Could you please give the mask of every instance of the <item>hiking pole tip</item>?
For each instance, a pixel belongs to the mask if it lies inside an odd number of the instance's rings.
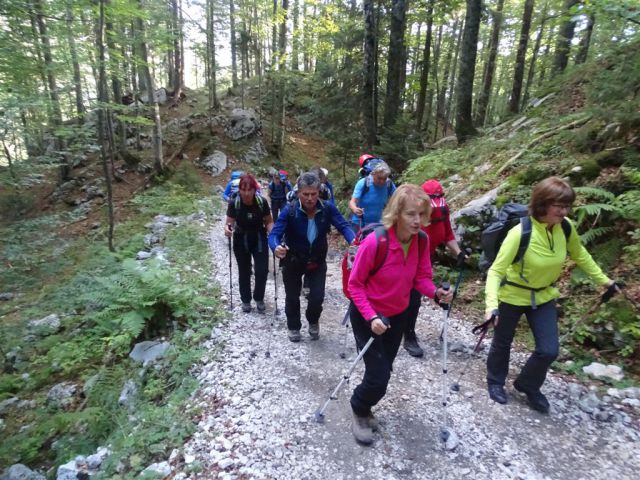
[[[452,384],[451,389],[451,390],[455,392],[459,392],[460,391],[460,387],[459,383],[455,382],[457,383]]]
[[[315,422],[320,424],[324,424],[325,419],[325,415],[319,410],[315,412],[314,416],[314,420]]]

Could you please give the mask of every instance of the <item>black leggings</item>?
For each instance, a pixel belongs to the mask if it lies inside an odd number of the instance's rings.
[[[252,257],[254,262],[255,280],[253,299],[256,301],[263,301],[268,273],[268,248],[266,235],[254,233],[233,235],[233,248],[238,267],[239,286],[241,301],[244,303],[250,303],[252,298],[251,289],[251,279]]]
[[[398,351],[404,331],[406,311],[389,318],[391,326],[385,333],[379,336],[374,336],[374,340],[364,356],[365,370],[362,382],[355,388],[350,401],[354,413],[359,416],[368,416],[372,409],[385,395],[390,377],[394,360]],[[370,322],[366,321],[352,302],[350,306],[350,318],[357,347],[360,351],[373,335]]]

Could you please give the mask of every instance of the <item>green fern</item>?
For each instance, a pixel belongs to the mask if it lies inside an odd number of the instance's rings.
[[[590,243],[597,238],[599,238],[608,233],[613,231],[613,227],[597,227],[586,230],[583,234],[580,235],[580,239],[583,244],[586,245]]]
[[[590,198],[613,201],[615,199],[615,195],[608,191],[601,188],[596,187],[584,186],[579,187],[575,187],[574,189],[577,194]]]

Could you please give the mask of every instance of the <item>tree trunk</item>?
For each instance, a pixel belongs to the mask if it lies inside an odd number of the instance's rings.
[[[51,122],[54,130],[62,124],[62,117],[57,88],[52,52],[45,17],[42,0],[34,0],[33,4],[35,11],[37,24],[40,37],[49,93],[51,103],[52,113]],[[61,184],[69,179],[70,171],[70,167],[64,154],[60,154],[59,180]],[[64,143],[61,138],[55,137],[56,149],[60,153],[64,148]]]
[[[154,168],[159,175],[164,172],[164,167],[162,143],[162,130],[159,106],[154,94],[155,90],[155,85],[150,71],[148,59],[147,46],[145,36],[145,25],[142,17],[137,17],[138,42],[138,52],[140,56],[142,73],[144,78],[149,103],[153,105],[154,119],[154,125],[152,137],[153,150],[154,154]],[[145,11],[143,0],[138,0],[140,11]]]
[[[460,61],[460,70],[458,78],[457,89],[456,135],[459,143],[463,143],[470,137],[476,134],[472,119],[473,86],[475,71],[475,64],[477,52],[477,44],[481,10],[481,0],[466,0],[466,13]]]
[[[430,0],[427,9],[427,29],[422,61],[420,80],[420,87],[417,106],[416,109],[416,129],[420,130],[422,125],[428,86],[428,81],[430,65],[430,58],[432,38],[433,10],[434,0]]]
[[[375,77],[375,40],[376,30],[374,10],[374,0],[365,0],[363,5],[364,11],[364,78],[362,107],[363,109],[363,117],[366,133],[366,144],[368,151],[372,151],[373,147],[377,142],[377,135],[375,117],[375,97],[374,93]]]
[[[536,39],[530,62],[526,80],[523,98],[521,104],[521,110],[523,110],[528,102],[530,90],[535,72],[536,63],[540,49],[544,31],[544,27],[547,20],[548,5],[546,2],[541,15],[540,26]]]
[[[583,36],[580,42],[579,51],[577,55],[575,60],[576,64],[580,64],[585,63],[587,59],[594,26],[595,22],[595,15],[591,13],[588,17],[588,23]]]
[[[214,9],[214,0],[207,0],[206,6],[207,24],[207,55],[205,64],[207,68],[206,76],[207,82],[209,105],[208,103],[209,123],[211,127],[211,117],[212,111],[219,108],[219,101],[217,95],[217,85],[216,76],[217,64],[216,57],[215,34],[214,26],[215,22]]]
[[[273,0],[273,20],[272,31],[271,54],[271,67],[272,71],[276,71],[277,57],[277,53],[278,43],[277,45],[278,37],[278,26],[277,22],[278,8],[278,0]]]
[[[182,27],[180,2],[177,0],[171,0],[171,10],[173,29],[173,52],[174,58],[173,65],[174,69],[172,86],[174,95],[174,103],[178,102],[184,85],[184,73],[183,69],[184,65],[182,53]]]
[[[105,38],[109,53],[109,58],[113,96],[114,103],[121,103],[123,94],[120,76],[120,67],[117,59],[119,53],[114,42],[114,36],[113,25],[111,21],[105,19]],[[126,131],[125,126],[120,120],[117,124],[116,134],[118,145],[117,151],[120,157],[124,159],[128,158],[126,151]],[[113,121],[111,109],[109,110],[105,119],[108,125],[112,125]],[[105,6],[110,4],[110,0],[104,0]],[[107,102],[109,101],[107,92],[105,92],[107,96]]]
[[[279,29],[278,49],[279,77],[278,112],[278,125],[277,150],[278,158],[282,161],[284,154],[286,132],[285,131],[286,105],[285,97],[286,87],[286,50],[287,28],[287,18],[288,14],[289,0],[282,0],[282,18]]]
[[[108,221],[109,225],[108,234],[108,247],[111,252],[115,251],[113,243],[114,221],[111,177],[108,166],[108,156],[112,155],[112,151],[106,149],[107,111],[108,98],[107,89],[107,82],[105,64],[105,13],[104,9],[105,5],[105,0],[99,0],[99,7],[98,31],[96,37],[96,45],[98,53],[98,100],[101,102],[98,110],[98,118],[97,131],[101,154],[101,161],[106,184],[107,194]],[[111,157],[111,163],[113,163],[113,158]]]
[[[458,32],[458,37],[456,42],[455,49],[451,79],[449,83],[449,90],[445,112],[443,127],[443,133],[446,137],[447,133],[447,130],[450,126],[451,110],[453,102],[455,81],[458,62],[458,58],[461,45],[462,35],[462,29]]]
[[[375,36],[374,59],[374,120],[377,130],[379,115],[379,85],[378,78],[379,80],[380,57],[380,47],[379,40],[382,36],[381,31],[382,5],[383,0],[378,0],[376,8],[375,26],[376,32]]]
[[[556,75],[564,71],[568,63],[568,58],[570,51],[571,42],[574,35],[576,22],[573,19],[570,11],[572,7],[576,5],[581,0],[565,0],[564,3],[563,16],[565,19],[561,25],[556,43],[554,64],[553,69],[553,75]]]
[[[437,138],[438,122],[440,119],[444,125],[443,130],[446,128],[445,121],[445,109],[446,93],[449,82],[449,77],[452,64],[453,54],[456,47],[456,38],[460,31],[463,31],[463,27],[458,30],[460,20],[456,17],[452,31],[449,37],[449,45],[447,51],[447,55],[445,58],[444,72],[443,73],[442,82],[439,87],[436,104],[436,112],[434,134],[434,142]]]
[[[534,4],[534,0],[525,0],[523,17],[518,47],[516,57],[513,82],[509,106],[509,111],[514,114],[519,112],[520,102],[526,57],[532,15]]]
[[[71,3],[67,0],[65,7],[66,7],[66,15],[67,41],[72,62],[76,112],[78,117],[78,123],[79,125],[83,124],[85,108],[83,103],[82,84],[82,79],[73,30],[73,15],[71,5]]]
[[[384,111],[383,124],[386,128],[395,125],[400,110],[401,98],[403,87],[401,83],[402,73],[406,67],[405,58],[405,52],[404,35],[406,24],[406,11],[407,5],[406,0],[392,0],[392,8],[390,22],[390,32],[389,49],[387,69],[387,84]]]
[[[236,40],[235,17],[235,9],[234,0],[229,0],[230,26],[230,40],[231,54],[232,84],[232,88],[236,88],[238,86],[237,63],[237,44]]]
[[[292,46],[291,70],[295,71],[299,70],[299,16],[299,0],[293,0],[293,13],[292,11],[293,19]]]
[[[483,82],[483,86],[478,103],[476,118],[476,124],[481,127],[485,125],[487,109],[489,102],[492,86],[500,34],[502,23],[502,13],[504,0],[498,0],[495,12],[493,12],[493,22],[488,57],[484,74]]]

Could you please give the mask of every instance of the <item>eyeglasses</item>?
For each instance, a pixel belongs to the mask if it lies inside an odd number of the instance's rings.
[[[558,210],[565,210],[569,211],[572,209],[572,205],[570,204],[551,204],[551,208],[552,207]]]

